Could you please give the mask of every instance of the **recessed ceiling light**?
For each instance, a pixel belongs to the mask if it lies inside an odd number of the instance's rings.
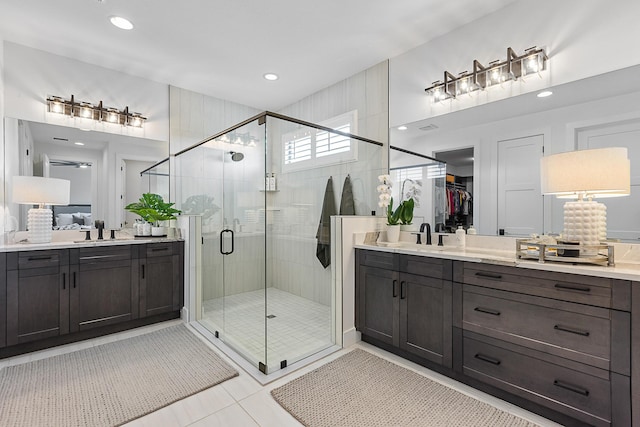
[[[86,145],[82,142],[74,142],[74,144],[79,146],[83,146]]]
[[[132,22],[125,18],[117,16],[111,16],[110,18],[110,22],[115,26],[121,29],[125,30],[129,30],[133,29],[134,26]]]
[[[537,97],[542,98],[547,97],[552,95],[554,93],[551,91],[543,91],[539,93],[538,92]]]
[[[262,76],[267,80],[274,81],[278,79],[279,78],[278,75],[277,75],[273,73],[267,73]]]
[[[399,126],[397,129],[401,131],[407,130],[408,129],[407,126],[401,125],[403,126]]]

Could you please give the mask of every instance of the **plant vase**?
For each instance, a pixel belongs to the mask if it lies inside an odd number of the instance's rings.
[[[146,222],[142,224],[140,228],[140,235],[143,236],[151,236],[152,231],[152,227],[150,223]]]
[[[165,236],[166,234],[166,228],[163,226],[152,226],[151,229],[151,235],[157,237]]]
[[[400,233],[400,225],[387,225],[386,234],[387,232],[387,242],[392,243],[396,243],[399,241]]]

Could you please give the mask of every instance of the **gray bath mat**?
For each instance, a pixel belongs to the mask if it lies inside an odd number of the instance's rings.
[[[413,426],[483,426],[490,427],[505,426],[532,427],[536,425],[523,419],[468,396],[363,350],[357,349],[272,391],[274,399],[304,425],[313,427],[360,426]]]
[[[78,351],[10,367],[0,370],[0,426],[111,426],[121,424],[144,415],[238,375],[238,373],[183,325],[177,325],[139,336]]]

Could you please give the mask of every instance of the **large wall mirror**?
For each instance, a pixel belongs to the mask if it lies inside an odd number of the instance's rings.
[[[540,99],[533,93],[513,97],[500,101],[440,115],[408,124],[406,130],[390,129],[390,140],[392,145],[436,157],[450,151],[473,149],[473,172],[466,172],[473,180],[472,188],[468,188],[473,196],[473,224],[480,234],[516,236],[527,236],[532,233],[562,233],[564,201],[551,196],[542,196],[540,190],[539,162],[542,155],[579,149],[619,146],[627,147],[631,166],[631,197],[599,200],[608,207],[608,238],[637,242],[640,240],[640,162],[640,66],[638,65],[550,88],[554,95]],[[394,167],[393,156],[389,166]]]
[[[87,131],[77,128],[34,122],[12,118],[5,118],[5,201],[5,229],[16,228],[20,231],[26,230],[26,214],[29,207],[12,203],[11,185],[13,176],[26,175],[68,179],[71,183],[70,205],[54,209],[54,229],[77,229],[91,227],[95,220],[104,220],[107,228],[117,229],[131,225],[132,220],[124,210],[124,206],[138,199],[142,193],[148,191],[148,177],[141,177],[139,173],[168,156],[168,142],[94,131]]]

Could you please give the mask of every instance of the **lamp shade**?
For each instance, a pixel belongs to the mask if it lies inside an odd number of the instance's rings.
[[[563,198],[577,198],[582,195],[597,197],[614,197],[630,195],[630,162],[627,157],[627,148],[617,147],[611,147],[567,152],[546,156],[541,159],[541,190],[543,194],[553,194]]]
[[[68,205],[70,198],[70,181],[62,179],[30,176],[14,176],[12,179],[12,201],[19,204]]]

